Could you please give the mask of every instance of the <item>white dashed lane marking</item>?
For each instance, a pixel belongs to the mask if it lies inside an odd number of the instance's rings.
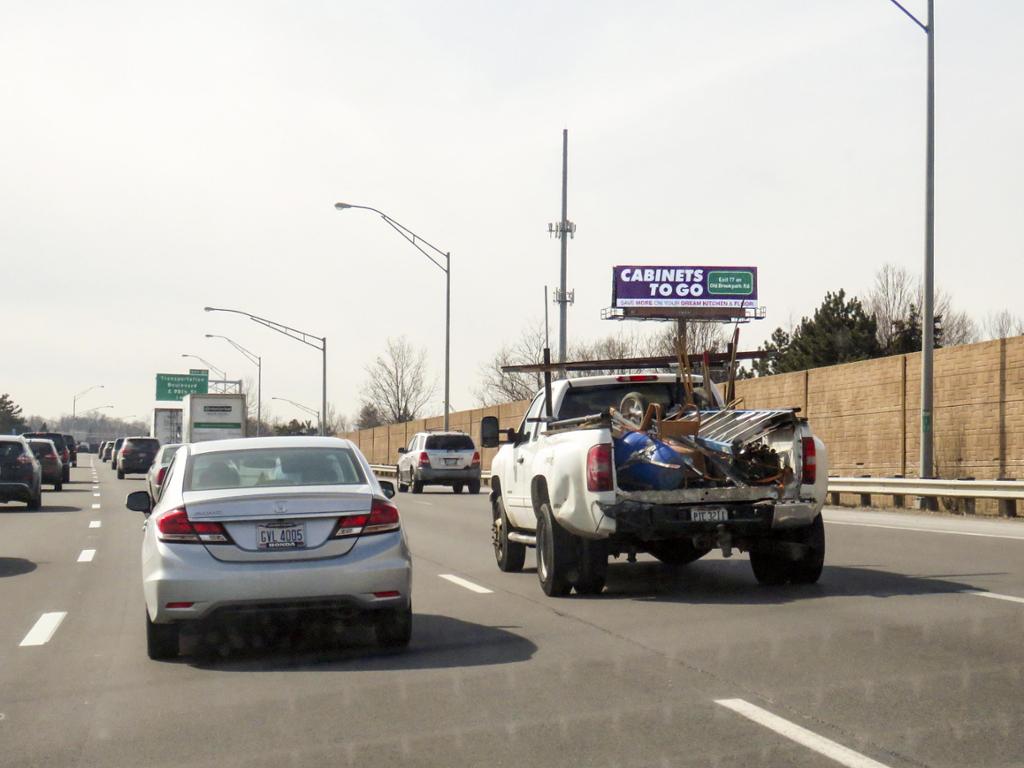
[[[96,549],[85,549],[81,551],[81,552],[77,560],[78,563],[86,563],[91,562],[94,558],[96,553]]]
[[[49,612],[41,615],[37,621],[29,631],[19,645],[23,647],[28,646],[38,646],[47,643],[52,637],[58,627],[66,616],[66,612]]]
[[[491,594],[492,590],[483,587],[460,577],[450,574],[440,574],[440,578],[444,579],[448,581],[471,591],[482,594]]]
[[[94,503],[90,506],[93,510],[97,510],[101,508],[101,505],[98,503]]]
[[[96,497],[100,497],[101,495],[101,494],[97,492],[98,493],[93,493],[93,496]]]
[[[89,524],[89,528],[92,529],[96,528],[100,528],[102,524],[102,522],[98,520],[92,520]]]
[[[722,699],[715,702],[771,730],[848,768],[887,768],[887,766],[791,722],[775,715],[742,699]]]
[[[1020,597],[991,592],[983,590],[962,590],[962,593],[972,595],[1011,602],[1024,604],[1024,597]]]

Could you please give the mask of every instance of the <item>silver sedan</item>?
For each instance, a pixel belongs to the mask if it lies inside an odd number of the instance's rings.
[[[394,485],[378,482],[360,450],[348,440],[322,437],[273,437],[203,442],[185,445],[175,453],[154,506],[147,490],[128,494],[127,508],[147,514],[142,550],[142,577],[146,608],[147,651],[152,659],[177,656],[180,628],[186,623],[255,614],[324,612],[343,619],[370,617],[381,645],[406,646],[411,638],[411,558],[396,506],[390,502]]]

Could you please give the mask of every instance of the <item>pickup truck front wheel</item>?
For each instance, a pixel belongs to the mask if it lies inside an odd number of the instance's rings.
[[[492,504],[492,514],[493,518],[492,531],[493,546],[497,564],[500,570],[504,572],[518,572],[522,570],[525,561],[526,545],[508,540],[509,522],[503,504],[502,498],[498,496]]]
[[[578,572],[577,549],[572,535],[558,524],[554,518],[549,503],[545,501],[539,508],[536,533],[537,571],[542,589],[546,595],[553,597],[567,596],[573,587],[571,577]]]

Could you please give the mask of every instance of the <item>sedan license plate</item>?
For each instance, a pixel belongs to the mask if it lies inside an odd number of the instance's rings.
[[[257,549],[264,550],[298,549],[305,547],[305,524],[300,522],[277,522],[273,523],[256,524],[256,537]]]
[[[728,510],[724,508],[699,508],[691,510],[691,522],[728,522]]]

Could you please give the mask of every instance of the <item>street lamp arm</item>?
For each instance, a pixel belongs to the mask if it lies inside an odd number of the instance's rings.
[[[928,25],[922,22],[912,13],[897,0],[889,0],[916,24],[925,32],[928,33],[929,31]]]
[[[316,416],[319,420],[320,412],[312,408],[310,408],[290,399],[279,397],[273,397],[270,399],[287,402],[309,414]]]
[[[238,310],[206,306],[203,311],[210,312],[224,312],[238,314],[248,317],[253,321],[308,345],[322,351],[323,347],[324,337],[320,337],[253,314]],[[322,343],[319,346],[308,340],[314,339]]]
[[[336,203],[335,208],[340,211],[351,208],[370,211],[380,215],[385,222],[408,241],[433,263],[443,271],[447,271],[447,267],[441,263],[422,248],[418,243],[423,243],[448,262],[449,254],[420,236],[391,217],[378,209],[368,206],[340,203]]]
[[[243,347],[228,337],[222,335],[206,334],[206,338],[219,338],[225,340],[244,356],[252,363],[255,365],[259,365],[259,356]]]

